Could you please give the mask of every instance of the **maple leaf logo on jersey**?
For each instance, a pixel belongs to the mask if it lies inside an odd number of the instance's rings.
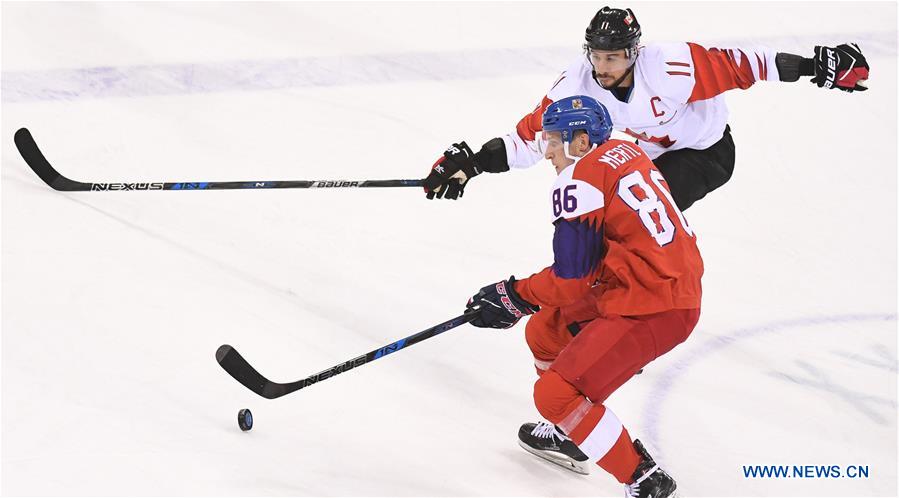
[[[654,143],[662,147],[667,148],[671,147],[678,140],[671,140],[669,136],[667,135],[660,137],[651,136],[644,132],[637,132],[627,127],[623,132],[639,140],[646,142]]]

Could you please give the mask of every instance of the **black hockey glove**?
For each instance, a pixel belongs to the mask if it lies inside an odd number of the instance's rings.
[[[462,196],[465,183],[471,178],[481,173],[474,161],[474,154],[466,143],[462,142],[452,144],[434,164],[429,174],[424,181],[424,188],[428,199],[438,198],[456,199]]]
[[[510,278],[484,287],[467,302],[466,311],[474,309],[480,309],[480,315],[470,323],[474,326],[484,328],[508,329],[515,325],[523,316],[532,314],[539,311],[539,306],[531,304],[520,297],[514,289],[514,276]]]
[[[819,87],[828,88],[836,88],[849,92],[867,90],[866,81],[869,75],[869,67],[864,56],[856,43],[838,45],[836,48],[819,46],[815,46],[815,56],[813,60],[814,76],[810,81]]]
[[[424,188],[428,199],[439,198],[456,199],[463,196],[465,186],[469,180],[485,171],[493,173],[508,171],[505,149],[502,139],[494,138],[486,143],[478,153],[473,153],[465,142],[455,143],[446,150],[443,156],[436,161],[424,182]]]

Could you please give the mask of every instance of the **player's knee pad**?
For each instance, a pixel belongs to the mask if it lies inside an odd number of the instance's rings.
[[[584,397],[574,386],[565,380],[556,372],[548,369],[536,382],[534,388],[534,399],[536,408],[545,419],[555,424],[559,423],[582,403]]]

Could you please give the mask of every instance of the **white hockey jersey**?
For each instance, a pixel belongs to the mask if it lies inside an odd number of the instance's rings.
[[[564,71],[534,111],[522,118],[514,131],[502,137],[505,143],[508,163],[511,167],[524,168],[532,166],[542,159],[546,144],[541,138],[543,112],[552,102],[565,97],[580,95],[591,96],[606,106],[612,118],[614,128],[633,137],[652,160],[665,152],[684,148],[705,149],[721,139],[727,122],[728,112],[722,93],[733,88],[747,89],[758,80],[779,81],[775,60],[777,52],[765,47],[709,49],[693,43],[650,44],[641,48],[634,67],[634,82],[626,102],[619,101],[613,93],[603,88],[594,80],[591,65],[585,56],[580,57]]]

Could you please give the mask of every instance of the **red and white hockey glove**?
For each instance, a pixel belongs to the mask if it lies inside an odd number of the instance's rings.
[[[474,326],[482,328],[508,329],[515,325],[522,317],[539,311],[539,306],[531,304],[520,297],[514,289],[514,276],[510,278],[484,287],[467,302],[466,310],[479,309],[481,315],[470,323]]]
[[[842,44],[834,48],[833,47],[815,46],[814,68],[814,76],[810,81],[819,87],[828,88],[836,88],[849,92],[867,90],[866,81],[869,75],[869,67],[864,56],[856,43]]]

